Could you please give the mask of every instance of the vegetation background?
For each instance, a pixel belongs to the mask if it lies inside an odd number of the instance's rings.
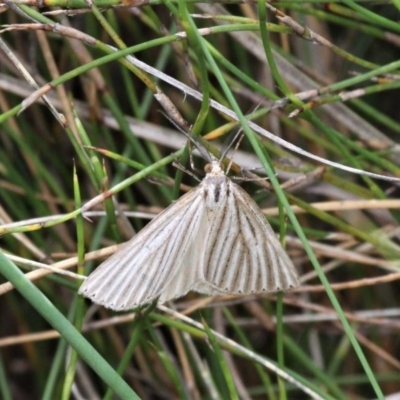
[[[400,396],[399,218],[398,181],[371,176],[366,173],[400,178],[399,132],[400,1],[266,1],[128,0],[67,1],[5,0],[0,1],[0,236],[0,395],[1,399],[138,398],[236,399],[367,399]],[[188,140],[180,130],[190,131],[215,154],[232,142],[232,135],[241,130],[245,136],[234,155],[231,178],[254,172],[270,180],[245,180],[241,183],[263,209],[299,271],[303,286],[287,294],[210,299],[193,293],[166,306],[138,313],[115,313],[90,303],[75,293],[81,281],[77,275],[62,275],[42,268],[48,266],[86,275],[116,248],[109,246],[127,240],[157,213],[198,182],[171,164],[175,161],[190,170]],[[207,161],[194,157],[196,166],[202,169]]]

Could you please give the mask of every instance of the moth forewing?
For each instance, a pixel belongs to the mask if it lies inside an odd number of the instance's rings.
[[[80,288],[79,293],[97,303],[116,310],[130,309],[151,302],[165,292],[173,292],[173,282],[180,269],[180,265],[188,254],[196,241],[194,237],[201,226],[203,209],[201,198],[198,194],[199,186],[182,197],[157,216],[144,228],[120,249],[98,267],[85,281]]]
[[[272,229],[254,200],[240,187],[224,176],[222,182],[219,176],[215,178],[211,176],[208,178],[210,189],[215,190],[214,199],[218,200],[218,210],[210,224],[205,250],[204,279],[220,293],[243,294],[286,290],[298,286],[298,278],[294,265],[282,247]]]
[[[123,247],[96,269],[86,280],[78,291],[95,302],[116,310],[135,308],[159,298],[160,303],[185,295],[190,290],[210,295],[258,293],[285,290],[298,286],[298,276],[294,266],[256,203],[244,190],[228,179],[216,161],[211,164],[210,171],[199,185],[174,203],[161,213]]]
[[[263,254],[271,259],[269,263],[270,268],[266,268],[270,284],[266,291],[277,291],[282,290],[284,291],[299,286],[298,273],[293,263],[279,241],[275,233],[259,207],[249,195],[239,186],[233,183],[237,189],[236,193],[238,198],[246,207],[243,208],[250,210],[255,218],[259,221],[260,227],[264,232],[264,241],[259,241],[259,248],[263,250]],[[257,226],[256,222],[253,226]]]

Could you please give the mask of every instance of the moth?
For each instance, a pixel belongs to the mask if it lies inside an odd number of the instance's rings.
[[[125,310],[135,308],[156,300],[161,303],[183,296],[190,290],[212,296],[250,294],[281,291],[286,291],[299,285],[298,274],[291,260],[281,245],[276,235],[255,201],[239,186],[230,180],[221,168],[218,161],[213,160],[210,165],[209,171],[199,185],[183,196],[158,215],[136,235],[95,270],[82,284],[79,293],[97,303],[114,310]]]

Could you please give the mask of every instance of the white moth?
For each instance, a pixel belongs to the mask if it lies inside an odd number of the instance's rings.
[[[212,161],[210,170],[199,185],[163,211],[125,245],[97,268],[82,284],[79,293],[104,306],[116,310],[132,309],[157,299],[161,303],[184,295],[191,290],[213,296],[228,294],[232,295],[282,291],[298,286],[298,276],[295,268],[258,206],[244,190],[228,178],[220,167],[217,161]]]

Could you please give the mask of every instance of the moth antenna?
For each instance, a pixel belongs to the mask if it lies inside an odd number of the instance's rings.
[[[198,142],[194,139],[194,138],[189,132],[185,130],[167,115],[165,113],[161,112],[171,123],[173,125],[182,133],[188,138],[189,142],[193,144],[196,147],[200,154],[202,158],[209,161],[210,162],[214,161],[211,154]],[[194,166],[192,154],[190,151],[190,159],[191,167],[195,170]]]
[[[234,151],[232,157],[230,157],[230,159],[226,172],[226,174],[228,174],[233,162],[234,153],[238,150],[238,148],[244,137],[244,133],[240,133],[243,131],[241,130],[239,130],[237,134],[236,134],[234,139],[235,141],[238,136],[239,138],[235,146]]]
[[[231,142],[231,145],[228,145],[226,149],[222,152],[221,157],[221,161],[226,157],[229,150],[232,146],[232,145],[237,139],[237,143],[234,148],[234,153],[237,151],[239,146],[245,135],[243,132],[243,128],[240,128],[235,134]],[[257,110],[260,106],[261,102],[255,106],[249,114],[247,114],[246,118],[251,119],[253,115]],[[234,156],[230,157],[230,161],[227,168],[226,175],[229,171],[233,163],[233,157]]]

